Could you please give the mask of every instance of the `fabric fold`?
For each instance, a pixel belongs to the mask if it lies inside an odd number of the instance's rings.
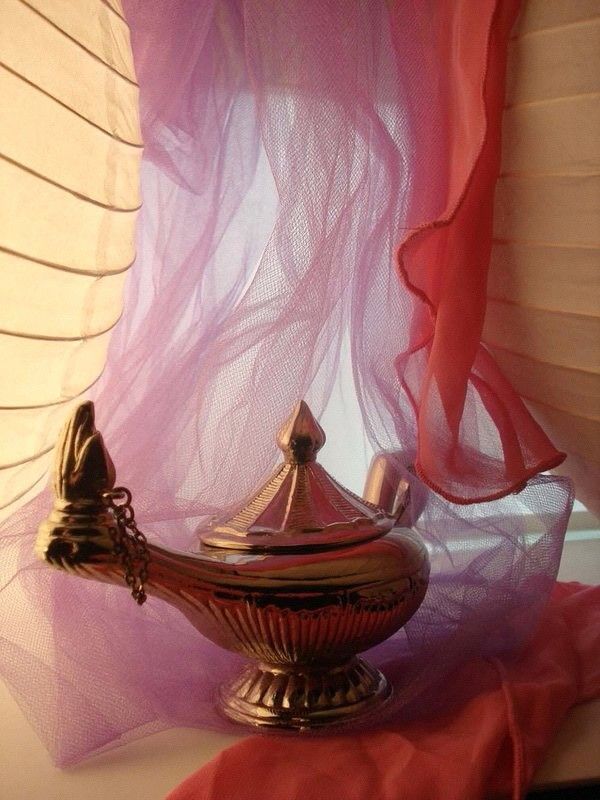
[[[415,467],[420,478],[435,491],[457,504],[490,500],[519,489],[531,476],[558,465],[564,459],[535,421],[481,342],[486,309],[486,287],[492,241],[493,200],[501,153],[501,120],[504,100],[507,42],[520,2],[480,3],[477,15],[469,12],[467,3],[436,3],[438,22],[450,31],[444,44],[447,49],[443,73],[430,75],[427,95],[441,82],[441,102],[430,110],[431,117],[418,117],[414,134],[421,150],[414,181],[441,187],[440,195],[424,214],[422,191],[415,195],[416,201],[407,214],[419,225],[402,240],[397,255],[400,276],[419,304],[409,346],[397,360],[402,387],[414,398],[418,440]],[[413,371],[407,361],[421,351],[425,352],[421,368]],[[404,57],[401,23],[398,19],[396,44],[400,59]],[[443,133],[433,136],[429,127]]]

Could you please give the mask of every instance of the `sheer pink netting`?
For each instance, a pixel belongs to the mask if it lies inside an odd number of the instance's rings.
[[[324,411],[335,379],[343,338],[350,337],[354,378],[367,433],[374,448],[398,451],[403,468],[415,463],[427,482],[460,503],[508,493],[558,456],[479,344],[489,240],[504,54],[515,2],[348,3],[247,0],[220,2],[126,0],[140,87],[145,150],[137,260],[127,286],[125,315],[113,336],[106,371],[95,393],[98,426],[104,433],[122,483],[132,488],[139,522],[150,537],[174,547],[191,548],[198,523],[247,495],[265,478],[277,457],[273,433],[298,398],[306,398],[317,415]],[[33,557],[35,530],[51,504],[46,492],[12,517],[1,529],[3,587],[0,668],[11,689],[58,764],[73,763],[91,752],[170,725],[195,725],[231,729],[212,706],[216,687],[237,666],[237,659],[205,641],[176,610],[153,598],[140,610],[125,591],[53,572]],[[431,549],[433,572],[428,598],[410,625],[370,655],[394,681],[395,695],[387,714],[408,716],[441,707],[445,694],[435,688],[467,656],[514,647],[527,635],[554,582],[571,498],[568,481],[534,476],[521,492],[486,504],[454,505],[413,476],[412,519]]]

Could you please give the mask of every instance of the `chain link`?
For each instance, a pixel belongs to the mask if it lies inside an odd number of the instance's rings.
[[[145,584],[148,578],[149,555],[146,537],[136,524],[131,492],[125,487],[116,487],[103,494],[103,499],[114,515],[117,523],[117,527],[113,537],[114,546],[113,551],[120,561],[123,567],[125,581],[130,588],[132,596],[140,606],[146,601]]]

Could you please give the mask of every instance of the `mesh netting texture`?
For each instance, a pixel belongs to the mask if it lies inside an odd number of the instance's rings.
[[[137,260],[126,286],[125,312],[111,339],[106,370],[94,391],[98,423],[118,470],[119,482],[132,489],[138,521],[150,540],[187,550],[195,546],[197,525],[216,514],[225,514],[266,479],[278,456],[273,434],[299,398],[305,398],[318,417],[327,408],[345,340],[349,343],[353,377],[366,434],[374,450],[396,451],[412,485],[412,521],[427,543],[432,561],[431,585],[422,607],[406,628],[368,654],[395,685],[386,719],[436,711],[450,694],[436,689],[465,658],[513,649],[529,634],[553,586],[572,498],[568,480],[535,474],[561,460],[480,343],[490,245],[493,189],[498,169],[506,44],[517,2],[348,3],[245,0],[212,3],[126,0],[138,79],[145,146]],[[52,503],[45,491],[0,528],[2,621],[0,657],[1,673],[58,764],[70,764],[99,749],[169,726],[185,725],[237,731],[214,708],[215,690],[241,663],[200,636],[176,610],[153,597],[139,610],[125,590],[53,572],[33,557],[35,530]]]

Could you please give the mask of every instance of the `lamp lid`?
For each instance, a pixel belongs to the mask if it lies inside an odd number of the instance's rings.
[[[301,400],[278,433],[277,442],[284,455],[284,460],[252,499],[226,521],[215,525],[200,535],[202,543],[206,546],[265,553],[298,550],[303,551],[324,550],[365,541],[383,535],[395,525],[395,518],[376,506],[362,499],[336,482],[316,460],[316,455],[326,441],[325,433],[305,402]]]

